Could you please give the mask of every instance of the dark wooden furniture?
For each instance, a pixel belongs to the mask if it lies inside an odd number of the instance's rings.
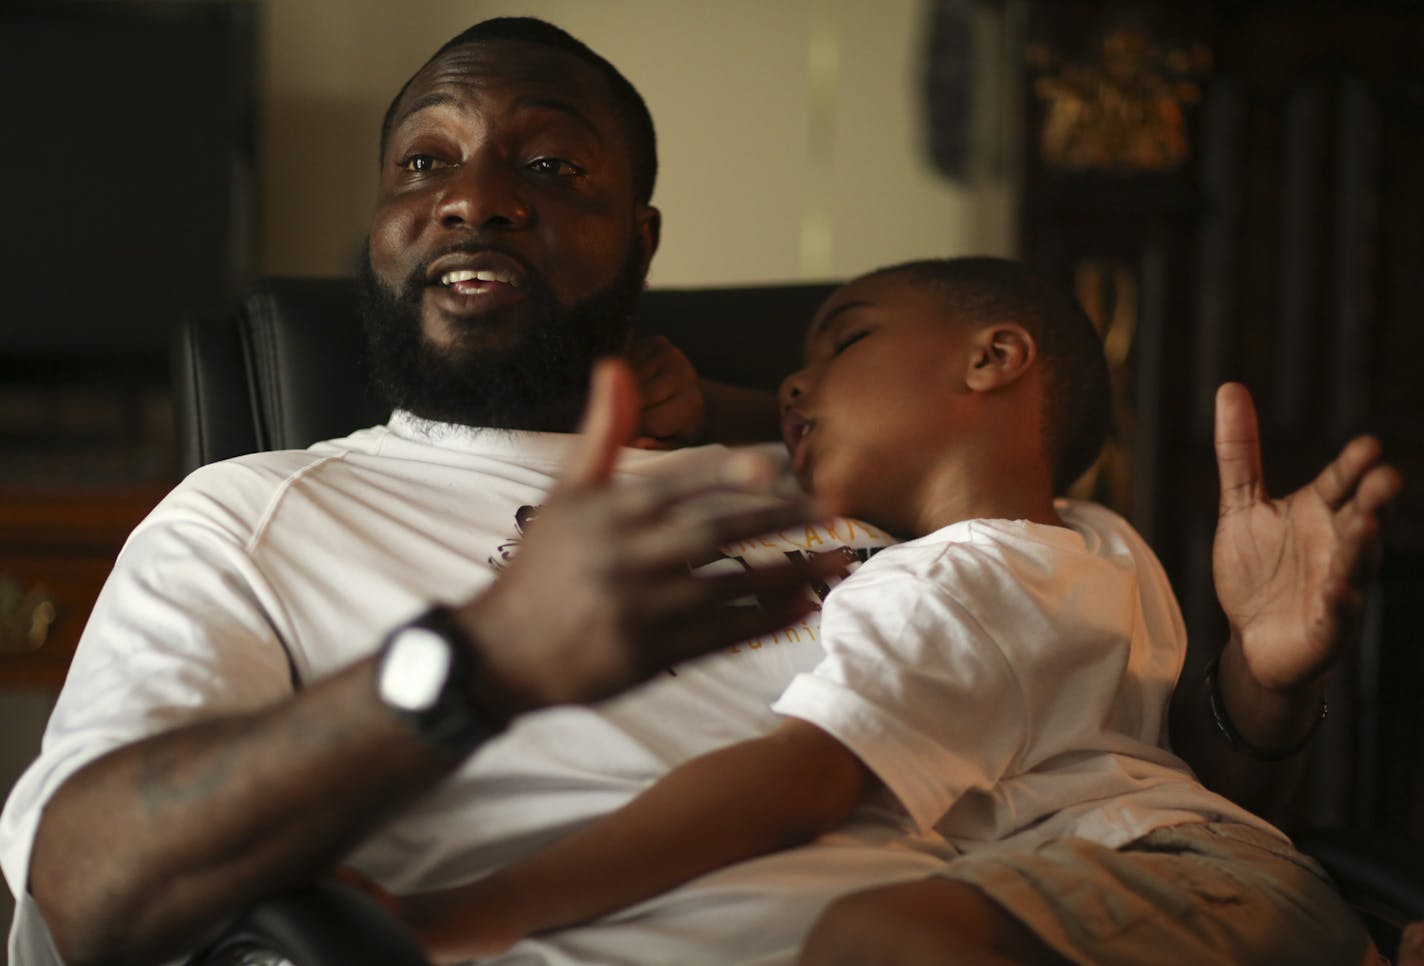
[[[0,364],[0,586],[0,686],[58,690],[97,594],[129,532],[177,479],[171,403],[163,360],[131,355],[106,359],[4,359]]]
[[[1385,571],[1369,606],[1362,646],[1335,678],[1331,700],[1340,716],[1328,727],[1304,821],[1365,822],[1424,834],[1424,711],[1413,694],[1424,679],[1424,624],[1417,609],[1424,578],[1424,386],[1417,372],[1424,348],[1424,80],[1424,7],[1390,2],[1164,2],[1160,0],[1030,0],[1018,69],[1022,83],[1022,256],[1072,286],[1106,331],[1116,377],[1118,437],[1088,492],[1126,512],[1158,551],[1179,594],[1194,644],[1186,674],[1196,674],[1225,631],[1210,584],[1209,556],[1216,501],[1211,452],[1213,390],[1229,378],[1246,382],[1259,403],[1268,481],[1275,493],[1301,486],[1356,432],[1376,433],[1412,484],[1388,524]]]

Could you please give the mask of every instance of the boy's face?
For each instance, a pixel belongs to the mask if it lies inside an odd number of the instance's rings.
[[[950,455],[971,409],[964,377],[972,349],[973,327],[949,317],[933,292],[900,274],[880,274],[856,280],[834,293],[814,317],[805,344],[806,366],[783,381],[780,392],[783,435],[791,454],[793,470],[802,486],[841,513],[864,518],[901,535],[914,529],[908,515],[923,493],[932,470]]]

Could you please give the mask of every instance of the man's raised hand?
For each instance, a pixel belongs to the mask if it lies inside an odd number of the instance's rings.
[[[736,510],[702,499],[714,493],[769,489],[772,466],[752,453],[732,453],[701,475],[620,483],[611,479],[619,454],[636,432],[640,409],[635,376],[623,360],[603,360],[596,369],[580,439],[570,455],[564,477],[528,531],[517,558],[487,591],[460,610],[460,620],[476,645],[481,701],[504,717],[533,707],[605,698],[685,658],[771,632],[805,615],[812,606],[807,586],[842,569],[833,556],[715,576],[693,574],[690,562],[716,558],[720,546],[806,523],[821,516],[808,501],[740,500]],[[726,607],[730,602],[755,596],[761,607]]]
[[[1378,566],[1380,515],[1402,487],[1402,478],[1395,468],[1381,463],[1381,445],[1370,436],[1357,437],[1310,483],[1281,499],[1268,498],[1263,479],[1256,413],[1249,392],[1241,384],[1229,383],[1217,390],[1215,441],[1221,488],[1218,525],[1213,550],[1213,573],[1218,595],[1251,674],[1263,688],[1286,693],[1317,681],[1334,663],[1362,611],[1364,591]]]

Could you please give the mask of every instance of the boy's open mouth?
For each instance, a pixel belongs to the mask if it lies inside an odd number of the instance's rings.
[[[794,410],[789,410],[784,415],[782,421],[782,436],[791,458],[791,469],[799,478],[809,457],[809,452],[807,439],[814,425],[814,421]]]

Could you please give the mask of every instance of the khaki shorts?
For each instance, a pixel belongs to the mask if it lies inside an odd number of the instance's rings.
[[[1183,825],[1159,829],[1117,850],[1083,839],[1054,840],[1027,852],[973,853],[951,861],[940,875],[976,886],[1065,958],[1082,964],[1319,964],[1331,966],[1381,962],[1364,928],[1337,893],[1321,867],[1276,837],[1233,822]]]

